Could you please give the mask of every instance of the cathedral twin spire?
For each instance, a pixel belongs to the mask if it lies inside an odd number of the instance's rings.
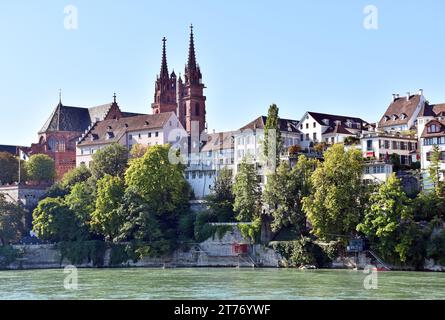
[[[199,128],[201,133],[205,126],[205,102],[206,98],[203,94],[204,85],[202,83],[202,77],[200,68],[196,61],[195,45],[194,40],[193,26],[191,25],[188,59],[185,69],[184,78],[184,83],[180,76],[177,81],[174,71],[169,76],[168,69],[166,47],[166,37],[163,38],[162,58],[160,74],[157,78],[155,88],[155,93],[154,102],[152,105],[153,113],[175,112],[184,128],[190,133],[193,120],[199,123]]]

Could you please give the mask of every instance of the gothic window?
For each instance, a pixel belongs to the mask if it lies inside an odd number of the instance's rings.
[[[199,111],[200,108],[199,103],[196,103],[195,106],[195,115],[198,116],[200,115],[200,109]]]
[[[59,152],[65,152],[66,150],[66,144],[64,139],[61,139],[58,144],[58,148],[57,148]]]
[[[49,151],[56,151],[57,141],[54,137],[50,137],[48,140],[48,145]]]

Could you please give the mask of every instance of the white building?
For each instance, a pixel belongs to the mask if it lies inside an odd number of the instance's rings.
[[[346,137],[351,136],[358,136],[363,130],[367,130],[369,124],[365,121],[359,118],[353,117],[333,115],[313,112],[306,112],[299,123],[299,126],[301,145],[303,149],[311,149],[315,144],[323,142],[330,144],[343,142]]]
[[[363,180],[372,183],[384,183],[390,176],[393,172],[393,168],[391,164],[379,161],[365,161],[363,168]]]
[[[92,155],[99,150],[113,143],[123,144],[129,151],[134,145],[139,144],[145,146],[160,145],[169,143],[173,145],[179,142],[181,138],[187,136],[186,132],[173,112],[147,115],[101,121],[93,124],[78,141],[76,151],[76,166],[83,164],[89,166],[92,159]]]
[[[258,170],[259,175],[263,184],[265,183],[267,173],[265,169],[265,160],[263,153],[264,133],[267,117],[265,116],[261,116],[248,124],[234,134],[234,173],[235,175],[243,159],[249,159],[254,162]],[[281,156],[282,160],[288,160],[288,148],[295,145],[300,145],[300,137],[301,133],[298,129],[298,120],[280,119],[280,131],[283,144],[283,152]]]
[[[221,133],[204,134],[202,146],[199,153],[193,154],[190,155],[189,163],[185,171],[186,180],[188,181],[193,190],[194,194],[197,199],[201,199],[211,193],[211,189],[217,176],[219,171],[223,168],[227,168],[233,172],[234,168],[234,132],[219,132]]]

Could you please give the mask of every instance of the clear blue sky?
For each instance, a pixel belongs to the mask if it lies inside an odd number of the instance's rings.
[[[151,1],[133,0],[41,0],[37,1],[1,0],[0,5],[0,31],[2,43],[0,54],[0,144],[29,144],[37,141],[37,132],[58,102],[58,89],[62,88],[64,105],[91,106],[111,102],[114,90],[118,95],[118,102],[125,111],[149,113],[153,97],[154,81],[160,68],[162,36],[168,37],[168,64],[178,73],[183,71],[187,56],[189,29],[190,22],[195,25],[197,57],[207,89],[207,110],[209,129],[224,130],[236,129],[265,112],[271,103],[277,103],[282,117],[299,119],[306,110],[358,116],[377,122],[389,103],[393,92],[402,94],[422,88],[431,103],[445,102],[445,46],[444,1],[420,1],[340,0],[336,1],[188,0]],[[379,30],[363,29],[364,7],[373,3],[379,10]],[[79,29],[71,32],[64,28],[64,7],[70,3],[78,7]]]

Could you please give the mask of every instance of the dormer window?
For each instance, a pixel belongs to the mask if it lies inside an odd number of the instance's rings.
[[[388,116],[384,116],[384,120],[385,122],[389,121],[390,118]]]
[[[328,126],[330,125],[330,123],[329,119],[324,119],[322,120],[325,125]]]
[[[407,115],[403,113],[400,118],[403,120],[407,119]]]
[[[393,116],[392,114],[392,120],[395,121],[398,119],[398,116],[394,114]]]
[[[432,124],[427,127],[427,132],[430,133],[436,133],[440,132],[440,127],[436,124]]]
[[[149,122],[147,121],[145,121],[145,126],[148,126],[149,124]]]
[[[114,133],[112,131],[108,131],[107,134],[107,139],[111,139],[114,138]]]

